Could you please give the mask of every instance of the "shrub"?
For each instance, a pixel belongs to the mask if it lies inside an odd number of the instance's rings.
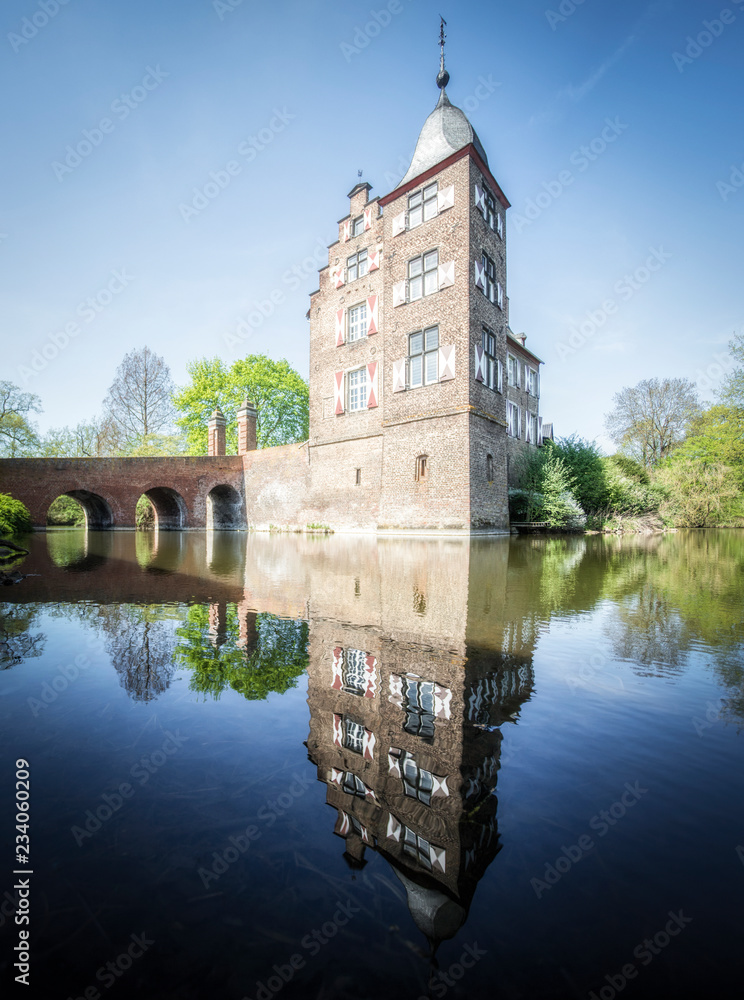
[[[538,520],[546,521],[549,527],[558,528],[583,529],[586,519],[584,511],[573,493],[574,480],[564,460],[558,454],[549,454],[543,468],[542,489],[542,502]]]
[[[85,512],[80,504],[70,496],[62,495],[52,502],[47,513],[47,524],[54,526],[85,526],[86,522]]]
[[[23,503],[4,493],[0,493],[0,535],[11,535],[21,534],[32,530],[32,524],[28,510]]]
[[[607,471],[601,454],[596,442],[588,442],[574,435],[560,439],[554,446],[555,453],[561,458],[574,483],[572,489],[573,494],[584,511],[596,511],[606,506],[609,501]]]

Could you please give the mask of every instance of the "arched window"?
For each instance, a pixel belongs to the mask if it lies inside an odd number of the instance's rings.
[[[417,482],[426,480],[428,475],[428,455],[421,455],[416,458],[415,477]]]
[[[493,472],[493,455],[489,454],[486,457],[486,467],[487,481],[492,482],[494,477]]]

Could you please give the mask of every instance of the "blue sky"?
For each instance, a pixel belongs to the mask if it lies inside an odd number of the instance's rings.
[[[563,436],[574,432],[610,447],[602,426],[614,393],[647,377],[695,378],[710,400],[732,333],[744,331],[741,285],[744,218],[744,82],[741,71],[744,0],[720,2],[610,0],[494,2],[401,0],[375,4],[350,0],[257,3],[252,0],[67,0],[6,0],[0,13],[0,86],[6,96],[0,203],[1,377],[42,397],[41,430],[95,416],[125,352],[146,345],[166,358],[177,384],[187,381],[187,361],[217,354],[229,361],[249,351],[286,358],[307,377],[308,331],[305,315],[324,246],[334,240],[359,168],[381,196],[404,174],[422,124],[436,102],[438,14],[448,19],[448,94],[469,116],[487,151],[492,171],[513,205],[508,215],[508,286],[511,326],[544,361],[541,410]],[[230,336],[261,302],[267,315],[239,347],[229,346]],[[63,347],[42,366],[40,354],[54,339]]]

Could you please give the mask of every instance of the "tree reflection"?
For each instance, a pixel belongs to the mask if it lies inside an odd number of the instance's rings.
[[[234,604],[195,605],[189,608],[185,624],[176,630],[179,641],[174,654],[176,662],[192,670],[191,689],[218,698],[226,688],[231,688],[250,700],[263,700],[271,693],[282,693],[296,686],[299,675],[303,673],[308,663],[307,643],[308,631],[306,622],[279,618],[271,614],[246,611]]]
[[[175,672],[173,657],[176,640],[172,626],[166,618],[172,617],[172,610],[158,605],[109,605],[98,608],[97,622],[105,637],[106,650],[118,675],[122,686],[133,700],[143,702],[153,701],[168,688]]]
[[[40,607],[35,604],[18,605],[12,604],[1,604],[0,609],[0,670],[7,669],[28,659],[40,656],[43,652],[46,639],[44,633],[31,631]]]

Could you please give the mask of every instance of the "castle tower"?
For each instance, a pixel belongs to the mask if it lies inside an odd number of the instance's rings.
[[[438,102],[422,128],[410,166],[395,190],[371,200],[369,183],[358,183],[349,194],[349,213],[339,221],[339,240],[329,248],[329,265],[320,272],[320,288],[311,297],[310,446],[314,485],[329,503],[353,511],[357,526],[396,529],[508,530],[507,455],[525,443],[538,444],[537,386],[539,361],[508,330],[506,212],[510,204],[490,170],[485,149],[465,114],[448,99],[442,30]],[[509,370],[520,375],[519,393],[507,393]]]

